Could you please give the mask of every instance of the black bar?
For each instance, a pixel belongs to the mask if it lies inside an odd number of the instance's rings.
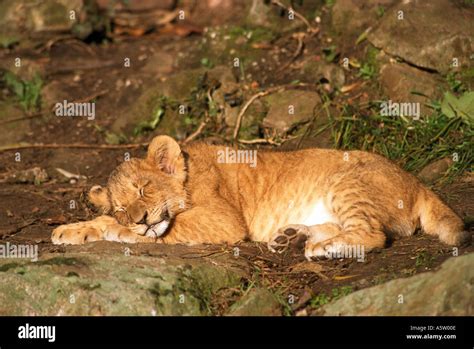
[[[260,344],[266,348],[271,344],[280,345],[287,345],[292,348],[300,344],[308,348],[338,348],[344,345],[358,347],[368,345],[377,345],[381,348],[395,346],[401,348],[473,348],[474,344],[473,325],[473,317],[291,317],[270,318],[244,317],[239,318],[195,317],[0,317],[0,349],[22,347],[68,347],[79,346],[92,348],[99,344],[116,345],[133,345],[149,343],[154,347],[182,346],[183,344],[212,346],[225,347],[231,344],[246,346]],[[23,335],[27,323],[31,331],[31,326],[55,326],[55,340],[50,342],[46,339],[19,338],[20,326],[24,326]],[[457,338],[434,338],[433,336],[453,336]],[[425,338],[406,338],[415,335],[427,336]]]

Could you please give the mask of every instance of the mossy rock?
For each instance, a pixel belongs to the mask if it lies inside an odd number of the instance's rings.
[[[158,258],[118,255],[104,257],[94,254],[69,254],[62,257],[43,256],[38,262],[5,259],[0,262],[0,276],[2,280],[0,287],[0,315],[211,315],[210,302],[212,294],[222,288],[238,286],[243,275],[236,270],[223,266],[214,265],[203,260],[190,264],[179,263]]]

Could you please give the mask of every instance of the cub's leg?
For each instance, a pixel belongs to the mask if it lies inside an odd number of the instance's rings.
[[[70,244],[74,245],[81,244],[88,242],[104,240],[130,243],[145,242],[158,242],[157,239],[145,236],[138,235],[126,227],[121,225],[112,217],[103,215],[96,218],[94,220],[69,224],[60,226],[53,230],[52,235],[52,240],[54,244]]]
[[[288,246],[297,242],[299,237],[307,237],[305,248],[305,257],[310,260],[314,257],[320,257],[337,254],[349,247],[353,248],[364,247],[364,253],[376,248],[381,248],[385,246],[386,237],[382,230],[382,226],[378,220],[371,213],[371,206],[359,205],[361,206],[347,206],[350,208],[341,209],[338,216],[341,224],[330,223],[320,224],[312,226],[298,225],[291,225],[283,227],[272,237],[268,243],[268,247],[271,251],[280,253],[287,249]]]
[[[364,248],[364,253],[376,248],[381,248],[385,246],[386,237],[379,222],[362,210],[356,212],[342,220],[341,226],[333,225],[339,229],[339,234],[336,229],[330,232],[331,237],[327,239],[321,240],[321,238],[328,231],[323,231],[319,234],[315,234],[307,240],[305,248],[305,256],[309,261],[313,257],[319,257],[338,254],[348,248]],[[320,229],[322,230],[327,227],[323,227],[313,226],[314,230]]]

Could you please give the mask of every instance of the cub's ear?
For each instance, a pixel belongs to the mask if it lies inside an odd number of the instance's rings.
[[[108,193],[108,188],[105,188],[99,185],[94,185],[90,190],[88,194],[88,199],[90,203],[91,203],[98,209],[103,213],[107,213],[111,210],[111,206]]]
[[[169,174],[175,174],[183,171],[184,164],[183,162],[183,158],[181,155],[181,149],[178,143],[172,138],[168,136],[162,135],[154,138],[151,142],[148,148],[147,157],[147,161],[148,161],[154,164],[162,171]]]

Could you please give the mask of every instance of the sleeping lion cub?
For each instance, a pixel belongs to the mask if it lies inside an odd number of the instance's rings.
[[[133,243],[137,242],[182,243],[190,244],[207,243],[233,243],[245,239],[266,242],[272,251],[282,252],[297,237],[306,236],[305,255],[308,259],[340,251],[348,246],[362,246],[366,251],[383,246],[389,235],[410,236],[419,226],[428,234],[438,236],[441,241],[450,245],[458,245],[470,240],[470,234],[464,231],[462,220],[432,192],[424,187],[417,179],[381,156],[361,151],[342,152],[337,150],[311,149],[288,152],[270,152],[258,151],[252,163],[236,163],[235,153],[223,161],[222,156],[229,148],[197,143],[181,149],[175,140],[167,136],[158,136],[150,143],[146,159],[132,159],[122,164],[111,174],[106,187],[94,186],[89,193],[89,200],[105,214],[91,221],[62,225],[52,232],[52,241],[56,244],[81,244],[91,241],[106,240]]]

